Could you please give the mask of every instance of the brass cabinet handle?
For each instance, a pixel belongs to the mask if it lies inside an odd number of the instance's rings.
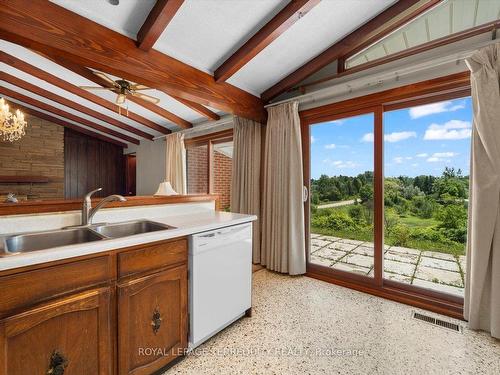
[[[49,375],[63,375],[68,364],[68,360],[67,359],[63,354],[56,350],[55,349],[51,356],[50,362],[49,369],[46,374]]]
[[[158,332],[160,328],[162,320],[161,315],[158,308],[156,308],[153,313],[151,324],[152,325],[153,333],[156,335]]]

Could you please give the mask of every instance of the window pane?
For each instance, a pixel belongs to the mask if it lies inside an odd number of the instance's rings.
[[[219,194],[219,199],[220,209],[229,211],[230,203],[230,196],[232,172],[233,142],[218,143],[213,143],[213,155],[212,159],[213,165],[212,173],[213,179],[213,185],[212,189],[214,194]]]
[[[385,243],[384,278],[421,287],[463,296],[465,264],[465,245],[467,233],[468,178],[469,172],[471,124],[472,113],[470,97],[384,113],[385,180],[384,184],[385,220]]]
[[[208,162],[207,145],[203,145],[199,146],[192,146],[186,149],[187,179],[187,188],[188,194],[204,194],[208,193]]]
[[[311,224],[310,263],[316,264],[335,269],[373,277],[373,162],[373,130],[374,118],[373,114],[369,114],[315,125],[311,127],[310,151],[311,155]]]

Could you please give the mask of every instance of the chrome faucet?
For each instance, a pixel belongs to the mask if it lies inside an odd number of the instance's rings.
[[[92,209],[91,196],[95,193],[102,190],[102,187],[97,189],[90,192],[85,195],[82,207],[82,211],[81,224],[82,226],[86,226],[90,225],[93,217],[101,207],[102,208],[106,203],[114,201],[119,201],[123,202],[127,200],[123,196],[115,194],[108,196],[104,198]]]

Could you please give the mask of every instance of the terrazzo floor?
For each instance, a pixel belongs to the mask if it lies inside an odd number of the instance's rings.
[[[163,374],[191,374],[195,375],[216,374],[284,374],[288,375],[319,374],[416,374],[421,375],[444,374],[500,374],[500,341],[491,338],[486,333],[471,331],[465,328],[463,333],[457,333],[416,320],[411,317],[412,311],[423,311],[408,306],[310,278],[285,276],[264,270],[254,273],[253,306],[253,317],[241,319],[199,347]]]
[[[410,248],[386,245],[384,251],[384,277],[388,279],[425,288],[460,296],[464,296],[464,286],[465,256],[459,256],[433,251],[424,251]],[[374,243],[359,241],[318,234],[311,234],[311,251],[310,262],[336,269],[365,275],[373,276],[374,254]]]

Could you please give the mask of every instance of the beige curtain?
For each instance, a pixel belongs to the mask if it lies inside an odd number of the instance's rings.
[[[264,184],[263,191],[261,264],[265,265],[268,269],[293,275],[305,273],[304,224],[302,151],[301,141],[300,122],[298,112],[298,102],[292,102],[268,108],[268,119],[266,133],[264,163]]]
[[[253,263],[257,264],[261,262],[260,249],[260,183],[261,161],[261,132],[262,124],[243,118],[235,117],[233,139],[234,144],[232,168],[231,201],[231,212],[257,215],[259,219],[253,222]]]
[[[180,133],[174,133],[166,136],[166,175],[165,180],[170,182],[174,190],[181,195],[186,194],[186,152],[184,142],[184,135]]]
[[[471,73],[471,81],[473,105],[473,121],[469,208],[469,230],[468,234],[466,282],[464,316],[472,329],[480,329],[490,332],[493,337],[500,338],[500,94],[499,90],[500,78],[500,43],[480,50],[466,61]]]

